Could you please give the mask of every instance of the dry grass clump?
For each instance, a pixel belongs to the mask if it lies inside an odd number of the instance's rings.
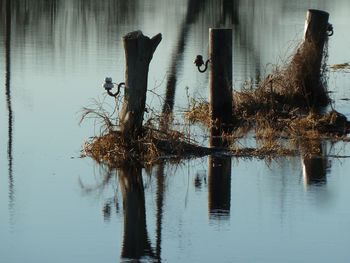
[[[258,84],[256,88],[243,89],[243,91],[234,93],[234,112],[236,116],[242,116],[242,118],[249,118],[258,113],[265,114],[271,112],[278,115],[284,115],[299,109],[309,111],[329,104],[330,100],[327,90],[326,75],[326,65],[327,49],[323,55],[324,60],[322,66],[321,61],[322,55],[317,53],[320,52],[315,45],[309,42],[304,42],[297,50],[289,63],[282,67],[276,67],[274,71]]]
[[[178,160],[182,158],[188,158],[196,156],[202,156],[208,153],[209,149],[198,146],[191,142],[181,133],[177,131],[162,131],[155,129],[152,127],[144,127],[142,136],[140,136],[137,140],[125,142],[120,132],[110,132],[102,136],[94,137],[91,141],[86,143],[84,147],[84,154],[91,157],[99,163],[105,163],[111,166],[116,167],[122,166],[126,162],[135,162],[144,165],[152,164],[164,159]]]
[[[189,106],[189,110],[185,112],[184,116],[185,118],[186,119],[192,123],[199,123],[203,125],[208,128],[211,127],[212,123],[210,116],[210,111],[209,104],[207,101],[203,100],[198,100],[192,99],[190,104]]]
[[[302,106],[309,109],[328,105],[330,101],[327,90],[327,70],[326,61],[328,57],[327,40],[326,43],[326,47],[323,51],[314,42],[304,41],[297,49],[290,62],[286,64],[286,66],[277,69],[263,81],[259,85],[259,89],[269,90],[270,92],[279,94],[284,97],[285,101],[294,106]]]

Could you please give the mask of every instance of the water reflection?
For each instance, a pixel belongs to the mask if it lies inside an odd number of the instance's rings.
[[[135,165],[136,166],[128,166],[118,169],[119,182],[123,197],[124,219],[124,236],[121,257],[127,259],[140,259],[146,256],[153,258],[155,258],[155,254],[151,245],[148,235],[146,223],[145,196],[142,175],[142,168]]]
[[[173,112],[175,96],[175,92],[177,80],[178,69],[183,60],[183,56],[186,42],[191,23],[192,25],[198,18],[199,13],[204,7],[208,0],[188,0],[187,11],[185,18],[181,25],[180,30],[173,54],[172,55],[167,79],[166,88],[165,101],[163,106],[162,113],[166,116]]]
[[[209,214],[211,219],[229,219],[230,212],[231,196],[231,157],[227,156],[223,157],[209,156],[208,163],[208,198]],[[223,148],[228,147],[229,143],[228,141],[219,135],[219,129],[212,127],[210,133],[210,147],[216,147]],[[227,133],[231,128],[223,127],[221,128]]]
[[[329,167],[329,163],[328,159],[325,155],[325,147],[322,143],[318,143],[315,147],[317,148],[317,152],[319,152],[319,154],[315,155],[311,155],[303,156],[302,159],[303,174],[304,182],[305,186],[314,185],[323,185],[327,183],[327,170]]]
[[[9,203],[10,217],[13,217],[14,210],[15,196],[14,184],[13,171],[13,114],[11,98],[11,25],[12,27],[11,18],[11,0],[6,0],[6,19],[5,26],[6,24],[5,43],[5,93],[7,106],[8,116],[8,138],[7,151],[8,167],[9,189]],[[10,221],[13,221],[13,218],[10,218]]]
[[[157,189],[155,198],[156,208],[155,222],[156,226],[155,233],[155,243],[153,246],[150,240],[147,229],[146,210],[144,182],[142,175],[142,167],[136,164],[130,164],[120,168],[112,169],[102,166],[104,175],[101,183],[91,187],[86,186],[81,181],[81,187],[85,193],[92,193],[95,191],[104,191],[108,185],[112,186],[116,178],[118,186],[114,189],[114,195],[106,200],[103,205],[102,210],[103,218],[106,223],[110,222],[114,209],[117,214],[120,214],[119,202],[119,193],[121,193],[123,207],[124,227],[123,241],[121,248],[121,257],[123,261],[148,259],[154,262],[161,262],[162,231],[163,211],[164,202],[165,180],[164,170],[166,164],[162,163],[152,169],[152,175],[155,170],[156,180],[156,185]]]
[[[190,30],[200,17],[201,16],[210,21],[210,25],[211,27],[220,25],[221,26],[232,23],[238,24],[238,1],[228,1],[224,0],[214,4],[210,1],[206,0],[188,0],[186,15],[180,27],[180,31],[176,42],[175,49],[171,56],[171,60],[168,72],[164,105],[163,104],[162,113],[166,116],[168,114],[173,112],[175,100],[175,94],[179,69],[181,69],[183,60],[185,47],[187,46],[188,35]],[[220,14],[217,18],[208,12],[211,8]],[[208,29],[206,26],[205,30],[208,35]],[[204,40],[205,43],[207,40]],[[210,6],[210,8],[206,7]]]
[[[231,198],[231,157],[216,157],[210,156],[208,163],[208,200],[209,214],[211,219],[229,219],[230,212]]]
[[[156,175],[157,177],[157,187],[156,202],[157,206],[156,211],[156,257],[159,261],[160,263],[161,259],[161,251],[162,229],[163,210],[164,202],[165,181],[165,177],[164,172],[165,166],[164,162],[158,166],[158,167]]]

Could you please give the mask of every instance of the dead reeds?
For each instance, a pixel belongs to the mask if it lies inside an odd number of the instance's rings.
[[[117,126],[112,124],[113,117],[107,114],[100,104],[94,108],[83,108],[82,121],[89,117],[100,120],[97,122],[104,127],[98,136],[93,137],[83,145],[82,156],[90,156],[99,163],[103,163],[115,167],[119,167],[128,162],[134,162],[145,166],[166,159],[170,159],[174,161],[184,158],[190,158],[196,156],[202,156],[209,153],[210,149],[198,146],[183,132],[167,129],[160,129],[153,125],[154,121],[151,117],[142,128],[142,132],[136,139],[130,140],[125,140]],[[158,117],[153,119],[162,119]]]

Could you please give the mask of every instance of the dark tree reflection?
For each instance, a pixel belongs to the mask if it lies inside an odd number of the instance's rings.
[[[187,5],[187,11],[183,21],[182,22],[174,50],[171,57],[166,86],[165,100],[162,111],[166,117],[173,112],[175,100],[175,95],[179,69],[183,61],[184,51],[187,45],[187,41],[190,29],[194,29],[194,25],[201,17],[209,21],[210,27],[220,26],[225,24],[227,19],[232,21],[232,23],[238,24],[238,7],[237,5],[238,1],[220,1],[198,0],[188,0]],[[200,21],[201,25],[207,24]],[[206,32],[208,32],[208,27],[205,28]],[[213,16],[213,14],[220,14],[217,16]],[[164,120],[168,122],[168,119]]]
[[[183,56],[190,25],[194,23],[197,19],[201,11],[204,7],[207,1],[205,0],[188,0],[187,11],[185,18],[181,25],[180,30],[175,47],[175,49],[172,55],[167,78],[166,88],[165,101],[163,107],[162,112],[166,117],[173,112],[175,97],[175,93],[177,81],[177,77],[179,65],[183,60]],[[167,118],[165,121],[168,122]]]

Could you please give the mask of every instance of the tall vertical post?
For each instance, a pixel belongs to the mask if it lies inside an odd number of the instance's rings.
[[[126,62],[125,81],[126,85],[122,109],[119,117],[120,119],[120,127],[122,135],[127,141],[134,139],[141,135],[143,118],[145,109],[149,65],[154,53],[162,38],[161,34],[157,34],[152,38],[143,35],[141,31],[136,31],[129,33],[123,37],[123,41],[124,45]]]
[[[209,47],[210,69],[209,77],[210,93],[209,97],[211,116],[213,123],[213,136],[219,136],[226,128],[232,124],[232,107],[233,103],[232,98],[232,29],[219,29],[209,28]]]

